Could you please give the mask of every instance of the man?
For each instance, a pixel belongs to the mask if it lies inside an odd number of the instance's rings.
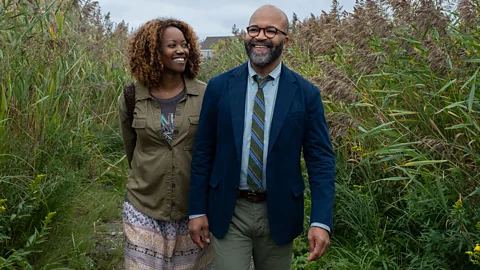
[[[293,240],[303,231],[304,213],[304,185],[300,162],[302,149],[308,170],[312,204],[311,221],[308,237],[311,252],[308,261],[316,260],[325,253],[330,244],[329,233],[332,227],[332,213],[334,194],[335,162],[319,90],[312,84],[283,65],[281,59],[282,52],[288,42],[288,18],[282,11],[269,4],[256,10],[250,20],[244,45],[250,61],[210,80],[207,86],[202,106],[192,161],[189,207],[189,230],[193,241],[203,248],[210,243],[210,230],[215,251],[215,269],[249,269],[252,254],[256,269],[291,269]],[[258,77],[269,79],[257,83]]]

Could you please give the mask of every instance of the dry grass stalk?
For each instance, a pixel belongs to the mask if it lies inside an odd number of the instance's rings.
[[[472,26],[480,24],[480,8],[479,4],[477,4],[475,0],[459,0],[458,3],[457,7],[457,11],[461,20],[463,24],[470,26]]]
[[[357,127],[360,123],[348,115],[344,113],[336,112],[330,112],[326,114],[326,118],[332,140],[332,141],[337,142],[346,137],[351,129]]]
[[[347,35],[346,40],[354,46],[350,62],[362,73],[366,73],[369,74],[375,72],[379,62],[383,61],[381,55],[375,54],[370,43],[375,39],[379,39],[390,38],[392,26],[388,20],[386,15],[375,1],[368,0],[364,3],[358,1],[351,15],[345,17],[343,24]]]
[[[440,74],[443,75],[447,72],[448,68],[448,55],[437,46],[432,40],[429,39],[424,41],[424,45],[426,46],[429,51],[428,60],[429,61],[431,70]]]
[[[344,102],[348,104],[353,103],[357,100],[357,95],[351,82],[347,75],[339,70],[335,65],[322,61],[319,62],[320,67],[324,72],[324,78],[318,77],[312,79],[317,86],[321,89],[322,93],[335,102]]]
[[[449,21],[448,17],[444,14],[441,6],[436,4],[434,0],[420,0],[420,6],[415,10],[414,15],[414,21],[417,26],[418,31],[422,34],[424,33],[431,27],[435,28],[439,33],[442,36],[446,34],[446,29],[448,25]]]
[[[420,142],[418,146],[423,149],[436,151],[440,153],[450,152],[451,149],[447,142],[444,140],[432,138],[423,138]]]
[[[389,0],[389,3],[393,10],[393,17],[394,15],[396,25],[401,27],[404,26],[411,24],[412,20],[412,1],[410,0]]]
[[[343,40],[344,30],[341,24],[341,12],[342,8],[339,4],[337,0],[333,0],[331,11],[327,13],[323,11],[321,15],[317,18],[312,15],[312,16],[303,22],[297,24],[298,17],[294,16],[295,27],[293,39],[298,41],[303,40],[307,41],[305,44],[300,44],[303,48],[307,47],[317,53],[322,54],[334,53],[337,46]]]

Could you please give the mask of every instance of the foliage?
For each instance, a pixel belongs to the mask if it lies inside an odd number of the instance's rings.
[[[128,78],[123,62],[123,49],[128,29],[123,22],[114,27],[107,16],[102,16],[97,2],[85,1],[25,1],[2,0],[0,6],[0,110],[0,197],[2,201],[0,209],[0,269],[32,268],[41,254],[43,247],[48,246],[48,231],[64,224],[63,218],[67,217],[83,188],[104,178],[103,170],[109,171],[123,160],[119,150],[123,148],[116,127],[116,99],[123,85]],[[67,232],[71,239],[73,233]]]

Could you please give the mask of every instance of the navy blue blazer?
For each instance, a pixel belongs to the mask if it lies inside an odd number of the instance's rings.
[[[332,215],[335,185],[335,160],[319,89],[301,76],[282,65],[278,90],[270,132],[267,163],[267,208],[270,230],[274,240],[280,245],[289,243],[303,232],[304,212],[304,192],[305,186],[301,169],[301,157],[302,149],[307,168],[311,193],[312,209],[309,222],[320,222],[332,228]],[[208,218],[210,231],[216,238],[222,238],[226,233],[230,224],[237,198],[237,190],[240,178],[241,158],[248,70],[247,63],[244,64],[211,79],[207,85],[200,116],[192,160],[189,206],[189,215],[206,214]]]

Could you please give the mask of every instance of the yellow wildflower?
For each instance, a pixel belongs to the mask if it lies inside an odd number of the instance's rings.
[[[366,187],[365,186],[359,185],[353,185],[354,188],[362,189]]]
[[[36,180],[40,180],[44,178],[45,178],[46,174],[39,174],[36,176]]]
[[[3,203],[7,202],[7,199],[0,199],[0,214],[5,212],[6,210],[5,206],[1,204],[5,204]]]
[[[455,209],[458,210],[462,208],[463,207],[463,203],[461,199],[457,200],[457,201],[454,206]]]
[[[471,251],[470,251],[464,252],[472,257],[470,261],[474,264],[480,264],[480,244],[477,243],[474,249],[473,248],[473,252]]]
[[[356,145],[352,147],[351,150],[354,151],[363,152],[363,148],[360,146],[356,146]]]

